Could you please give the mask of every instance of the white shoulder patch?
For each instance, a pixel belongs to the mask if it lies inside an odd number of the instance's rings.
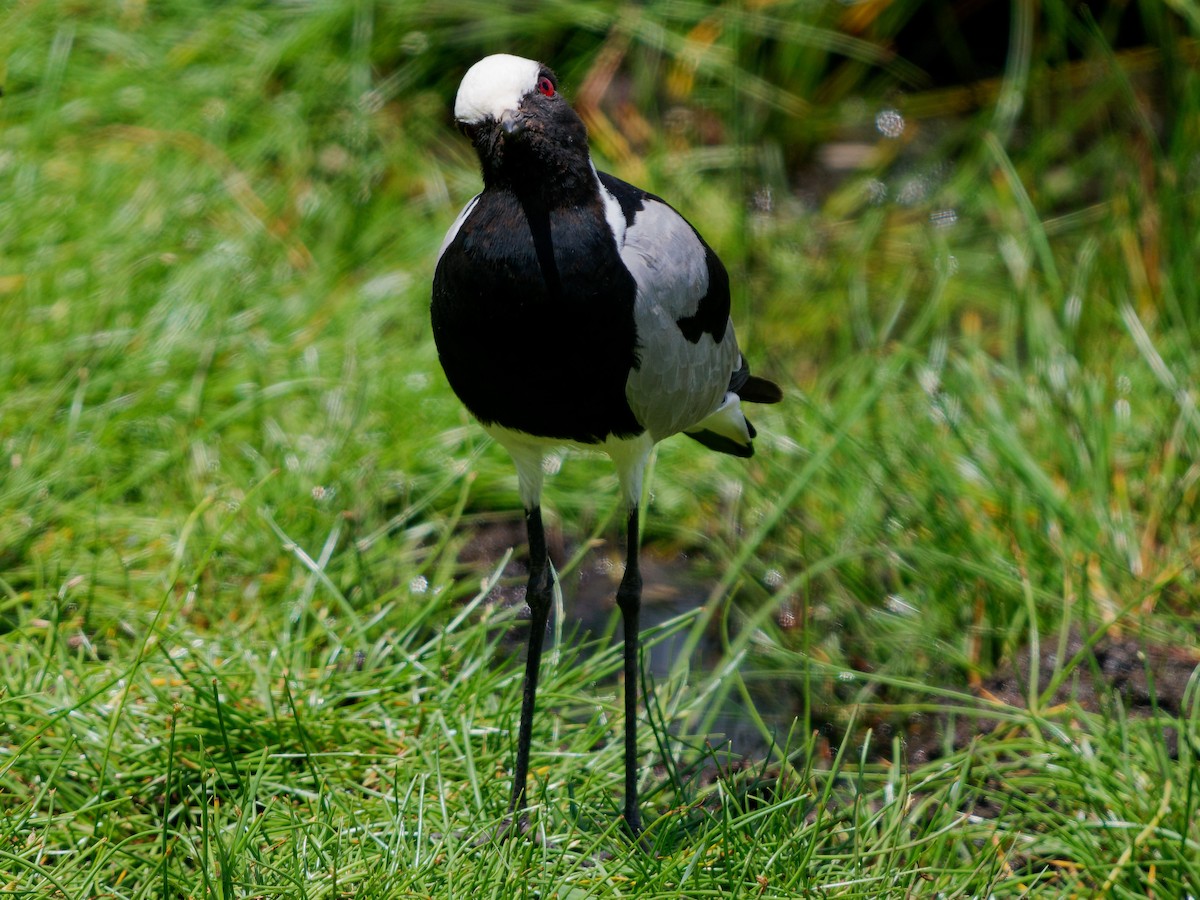
[[[477,204],[480,196],[477,193],[464,207],[450,227],[443,240],[437,254],[435,261],[435,268],[448,247],[453,241],[465,221]]]
[[[490,117],[498,120],[505,111],[516,109],[525,95],[536,89],[540,67],[538,62],[507,54],[497,54],[486,57],[473,65],[466,73],[458,90],[454,112],[457,121],[471,124],[480,122]]]
[[[612,193],[599,179],[599,175],[593,162],[591,166],[597,182],[605,211],[605,218],[614,237],[618,251],[624,247],[626,228],[626,221],[624,213],[617,198]]]

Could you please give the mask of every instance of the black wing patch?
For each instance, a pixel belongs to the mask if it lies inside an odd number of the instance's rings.
[[[687,340],[693,344],[698,342],[702,334],[708,333],[718,345],[722,340],[726,331],[730,310],[730,292],[728,275],[721,261],[697,233],[705,249],[708,274],[708,290],[701,299],[695,312],[690,316],[675,321]]]

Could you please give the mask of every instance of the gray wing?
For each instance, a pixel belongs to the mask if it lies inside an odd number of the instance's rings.
[[[721,263],[684,218],[660,199],[640,192],[640,208],[622,203],[626,224],[619,255],[637,282],[635,312],[640,364],[628,377],[625,394],[635,416],[656,441],[682,431],[690,430],[720,409],[740,358],[729,315],[728,278]]]

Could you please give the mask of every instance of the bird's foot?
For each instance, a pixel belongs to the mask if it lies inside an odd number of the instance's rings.
[[[492,843],[499,843],[509,839],[524,836],[530,832],[531,826],[527,815],[516,817],[509,815],[497,827],[486,830],[475,840],[475,846],[481,846]]]
[[[650,854],[652,850],[652,846],[645,833],[642,825],[639,813],[635,809],[632,813],[627,811],[623,818],[626,831],[633,845],[645,853]]]

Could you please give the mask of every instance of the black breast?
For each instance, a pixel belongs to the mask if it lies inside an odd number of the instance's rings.
[[[549,209],[521,201],[509,190],[486,190],[439,261],[433,283],[432,324],[440,359],[452,388],[477,419],[545,437],[596,443],[611,434],[627,436],[642,432],[624,397],[629,370],[637,364],[634,316],[635,282],[621,261],[599,204]]]

